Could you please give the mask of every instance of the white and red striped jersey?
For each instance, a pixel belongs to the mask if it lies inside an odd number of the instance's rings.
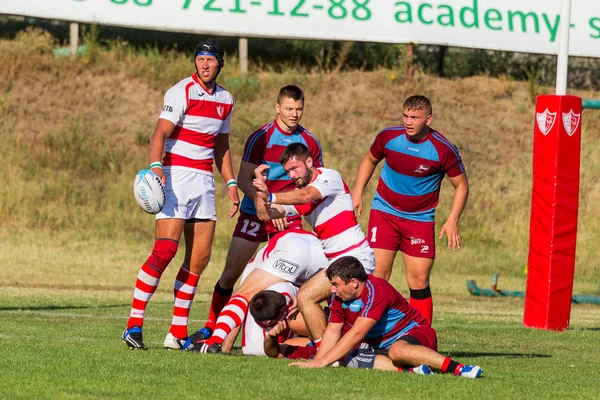
[[[234,100],[232,95],[217,83],[212,93],[208,93],[201,84],[196,74],[190,77],[182,80],[168,90],[164,97],[164,105],[159,118],[167,120],[176,125],[174,130],[166,142],[166,151],[163,161],[163,166],[179,168],[212,175],[215,139],[218,134],[228,134],[232,112],[234,107]]]
[[[354,212],[349,188],[337,171],[325,168],[317,168],[318,174],[309,185],[315,187],[322,195],[321,199],[301,205],[284,205],[285,211],[302,215],[311,226],[318,237],[321,241],[327,258],[331,259],[339,257],[352,250],[362,246],[366,243],[366,238],[357,222]]]

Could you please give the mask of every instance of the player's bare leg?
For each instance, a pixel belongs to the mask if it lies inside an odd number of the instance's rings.
[[[216,221],[208,220],[198,220],[193,223],[185,223],[184,235],[186,246],[186,255],[182,266],[194,273],[200,275],[209,263],[212,249],[212,244],[216,226]]]
[[[392,273],[393,265],[397,252],[398,251],[376,248],[372,248],[375,256],[375,267],[373,275],[384,280],[389,281]]]
[[[318,347],[318,345],[326,328],[327,322],[324,311],[320,305],[321,302],[329,298],[331,294],[331,285],[327,277],[324,268],[314,275],[305,283],[301,287],[297,296],[298,307],[305,321],[309,336]]]
[[[398,365],[407,365],[416,366],[425,364],[435,369],[441,370],[445,357],[437,352],[425,346],[412,344],[402,340],[398,340],[389,348],[388,357]]]
[[[165,339],[164,348],[181,349],[185,342],[188,336],[187,328],[189,315],[195,293],[201,274],[208,264],[210,258],[216,222],[209,220],[194,220],[194,222],[189,222],[185,223],[184,234],[186,245],[186,251],[184,260],[180,269],[177,275],[174,287],[174,294],[175,300],[172,323],[169,333]]]
[[[226,289],[232,289],[245,268],[260,245],[260,242],[254,242],[234,236],[231,240],[227,255],[225,266],[218,283],[221,288]]]
[[[415,257],[402,253],[405,266],[407,283],[410,291],[410,304],[415,308],[432,324],[433,308],[429,278],[432,267],[435,259],[429,258],[423,258]]]
[[[209,338],[215,327],[216,321],[221,311],[230,299],[232,295],[234,286],[259,246],[261,242],[253,242],[239,237],[233,236],[231,240],[226,259],[225,266],[220,278],[216,284],[213,292],[207,320],[203,328],[194,334],[194,339],[201,340]]]

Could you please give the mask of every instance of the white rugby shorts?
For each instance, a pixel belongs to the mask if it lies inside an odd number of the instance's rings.
[[[372,274],[375,268],[375,259],[374,252],[366,240],[361,246],[357,247],[339,255],[333,258],[329,259],[328,265],[339,258],[346,256],[352,256],[356,258],[360,261],[364,268],[367,274]]]
[[[176,168],[166,167],[163,172],[164,172],[166,179],[165,193],[166,197],[165,205],[162,211],[156,215],[156,219],[178,218],[179,219],[198,219],[217,220],[215,200],[215,184],[213,175]]]
[[[300,286],[319,270],[327,267],[328,263],[321,245],[321,241],[313,234],[303,231],[305,233],[298,233],[293,229],[278,233],[263,247],[258,251],[253,261],[248,264],[245,269],[242,278],[242,282],[255,269],[259,269],[274,275],[297,286]]]

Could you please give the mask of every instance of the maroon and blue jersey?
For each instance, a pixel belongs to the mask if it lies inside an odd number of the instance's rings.
[[[414,308],[404,298],[393,286],[383,279],[368,275],[368,279],[362,292],[359,297],[351,301],[342,301],[333,294],[331,304],[329,322],[334,323],[343,323],[342,335],[352,328],[359,317],[371,318],[377,321],[367,334],[363,341],[376,348],[388,348],[401,337],[410,334],[410,330],[417,326],[428,324],[426,319]]]
[[[289,144],[296,143],[301,143],[307,146],[311,153],[315,167],[322,167],[323,165],[321,145],[317,138],[311,134],[308,130],[299,125],[293,133],[287,133],[279,127],[276,120],[265,125],[250,135],[246,142],[244,153],[242,160],[257,165],[266,164],[270,166],[267,172],[267,187],[271,193],[291,190],[296,188],[294,182],[290,179],[280,163],[280,158],[282,153]],[[245,196],[241,205],[242,212],[253,215],[257,215],[252,200]]]
[[[370,149],[371,155],[379,160],[385,160],[380,176],[376,193],[372,202],[372,209],[388,213],[398,217],[416,221],[429,222],[434,221],[436,207],[438,203],[441,183],[445,173],[450,177],[458,176],[466,172],[457,148],[438,132],[432,129],[426,138],[417,143],[410,141],[403,125],[384,129],[376,137]]]

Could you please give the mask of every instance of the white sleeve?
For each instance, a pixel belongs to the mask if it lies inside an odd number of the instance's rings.
[[[176,126],[183,116],[187,108],[186,96],[184,92],[186,90],[179,85],[175,85],[168,90],[164,97],[164,104],[159,118],[165,119],[171,122]]]
[[[322,198],[332,197],[340,193],[344,193],[344,184],[340,174],[336,171],[330,170],[322,170],[321,169],[322,173],[318,175],[316,179],[308,185],[315,187],[321,194]]]

